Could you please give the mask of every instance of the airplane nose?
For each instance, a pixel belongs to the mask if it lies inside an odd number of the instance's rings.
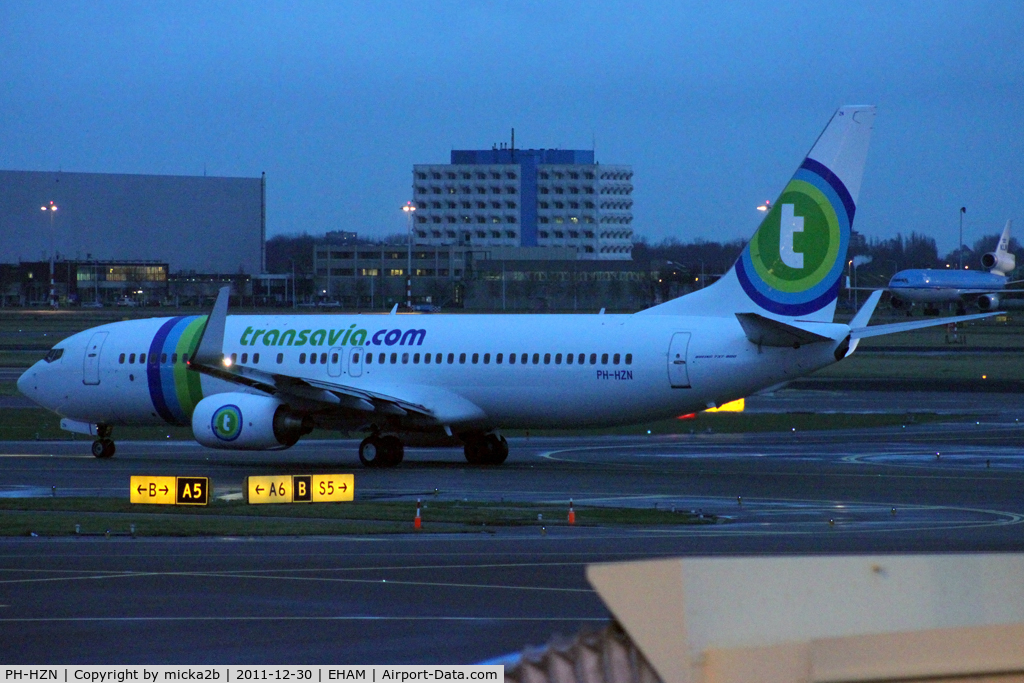
[[[17,387],[19,392],[23,395],[37,403],[39,403],[37,396],[38,395],[36,379],[36,368],[32,367],[22,374],[17,381]]]

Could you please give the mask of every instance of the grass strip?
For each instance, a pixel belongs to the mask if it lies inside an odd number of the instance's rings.
[[[41,536],[75,536],[75,525],[90,534],[109,530],[122,535],[135,525],[137,536],[248,536],[406,533],[411,531],[416,505],[410,502],[362,502],[323,504],[248,505],[243,502],[218,500],[205,507],[182,507],[132,504],[126,500],[106,498],[16,498],[0,499],[0,536],[22,536],[34,533]],[[422,510],[423,532],[476,532],[496,527],[567,526],[567,507],[562,505],[427,500]],[[658,509],[576,507],[576,526],[642,526],[716,523],[713,516]]]

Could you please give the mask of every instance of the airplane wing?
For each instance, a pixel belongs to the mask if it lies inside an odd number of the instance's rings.
[[[235,384],[248,387],[275,396],[292,405],[302,405],[311,409],[338,410],[349,413],[379,413],[399,417],[408,417],[441,425],[462,423],[484,417],[484,413],[474,404],[458,395],[440,388],[412,386],[390,387],[383,391],[351,386],[340,383],[269,372],[245,365],[224,363],[223,342],[229,287],[221,289],[201,338],[197,352],[189,362],[189,369]]]

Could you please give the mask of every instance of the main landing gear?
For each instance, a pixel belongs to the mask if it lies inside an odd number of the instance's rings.
[[[503,436],[493,433],[484,434],[476,433],[466,435],[462,437],[465,443],[464,452],[467,462],[473,465],[490,465],[494,466],[502,464],[508,458],[509,450],[507,441]]]
[[[376,467],[380,468],[397,466],[404,458],[404,445],[398,437],[391,435],[382,436],[378,434],[373,434],[361,442],[359,449],[359,458],[362,464],[367,467]]]
[[[106,425],[97,425],[97,431],[98,439],[94,441],[91,447],[91,452],[96,458],[105,459],[113,457],[116,451],[115,443],[111,438],[111,427]]]

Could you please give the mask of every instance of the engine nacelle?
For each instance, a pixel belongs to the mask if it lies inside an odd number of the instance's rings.
[[[239,393],[222,393],[204,398],[196,406],[191,420],[195,439],[202,445],[213,448],[235,450],[276,450],[288,448],[296,443],[300,437],[312,431],[312,421],[310,417],[295,413],[283,402],[271,397]]]
[[[981,261],[983,268],[987,270],[994,271],[993,270],[1005,275],[1013,271],[1016,267],[1014,254],[1006,252],[991,252],[983,255]]]
[[[999,307],[1000,301],[1000,297],[996,294],[984,294],[986,295],[979,296],[977,300],[977,304],[980,311],[985,312],[995,310]]]
[[[890,297],[890,304],[893,309],[898,310],[909,308],[908,302],[894,295]]]

